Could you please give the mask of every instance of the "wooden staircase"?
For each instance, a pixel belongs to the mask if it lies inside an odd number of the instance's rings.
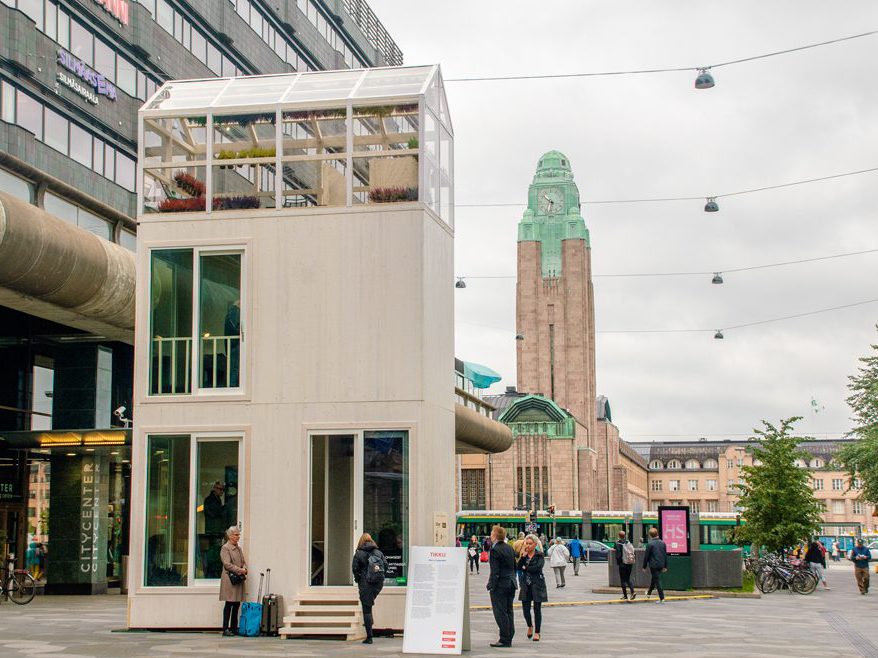
[[[311,591],[298,594],[287,608],[279,634],[285,638],[297,637],[328,636],[349,641],[362,640],[365,636],[361,609],[356,589],[349,591]]]

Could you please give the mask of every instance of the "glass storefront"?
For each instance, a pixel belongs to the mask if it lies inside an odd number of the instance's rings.
[[[198,462],[196,474],[196,528],[197,538],[195,562],[195,579],[219,579],[222,572],[220,550],[225,540],[225,531],[230,527],[238,524],[238,440],[216,440],[198,442]]]
[[[363,487],[363,529],[370,533],[387,559],[388,565],[386,585],[406,584],[407,573],[408,539],[409,534],[408,519],[408,433],[403,431],[387,432],[364,432]]]
[[[147,482],[146,563],[144,573],[144,584],[148,586],[175,586],[186,585],[188,581],[189,499],[190,436],[151,436],[148,441],[147,454]]]
[[[193,268],[193,253],[191,249],[153,250],[151,257],[151,383],[150,394],[185,394],[191,392],[191,376]]]

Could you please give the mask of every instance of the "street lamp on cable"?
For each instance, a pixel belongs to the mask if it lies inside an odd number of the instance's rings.
[[[717,284],[715,285],[723,284],[724,282],[723,278],[720,272],[715,272],[713,277],[712,280],[712,284]]]
[[[455,288],[458,289],[464,289],[466,288],[466,284],[463,277],[458,277],[458,279],[456,283],[455,284]]]
[[[715,86],[715,82],[713,76],[708,72],[709,68],[699,68],[699,74],[696,79],[695,84],[695,89],[708,89]]]
[[[724,336],[721,330],[717,330],[714,336],[714,339],[720,340],[724,339]]]
[[[525,339],[524,335],[520,334],[516,334],[515,339],[517,341],[522,341]]]
[[[719,211],[719,207],[716,201],[716,197],[706,197],[706,203],[704,207],[704,211],[710,213]]]

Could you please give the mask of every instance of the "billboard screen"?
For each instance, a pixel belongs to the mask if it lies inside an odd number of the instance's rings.
[[[689,506],[660,506],[658,511],[659,529],[660,536],[665,543],[668,555],[690,555]]]

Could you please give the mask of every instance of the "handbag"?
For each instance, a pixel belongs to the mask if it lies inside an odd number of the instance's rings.
[[[229,571],[228,574],[230,582],[233,586],[237,586],[245,582],[247,576],[243,574],[239,574]]]
[[[489,553],[486,551],[482,551],[479,557],[479,561],[483,563],[487,563],[489,560]]]

